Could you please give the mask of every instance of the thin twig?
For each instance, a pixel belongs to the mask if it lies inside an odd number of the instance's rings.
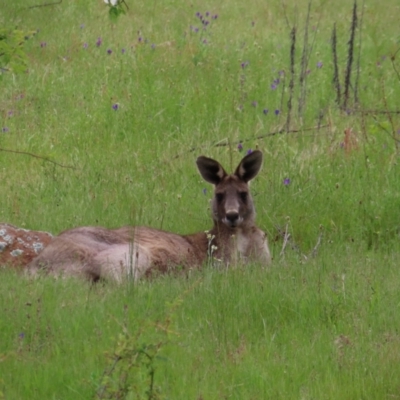
[[[288,108],[286,126],[286,131],[288,132],[290,128],[290,124],[292,108],[292,103],[294,88],[294,76],[295,72],[294,68],[295,64],[295,53],[296,33],[296,29],[297,28],[293,27],[290,35],[291,39],[290,58],[290,73],[291,75],[289,85],[289,93]]]
[[[304,33],[303,48],[301,60],[301,67],[299,79],[300,93],[298,105],[298,115],[301,117],[303,110],[304,105],[306,96],[306,80],[307,76],[308,58],[308,33],[310,17],[311,5],[311,0],[310,0],[308,5],[308,9],[305,26]]]
[[[364,11],[365,0],[363,0],[363,1],[360,20],[359,27],[359,45],[357,61],[356,72],[356,77],[354,91],[354,99],[355,103],[358,103],[358,88],[360,72],[361,51],[362,45],[362,27]]]
[[[386,113],[387,117],[389,120],[392,130],[392,136],[395,141],[396,152],[400,151],[399,150],[399,142],[400,141],[396,140],[396,132],[392,116],[390,113]],[[388,108],[387,100],[385,90],[384,82],[382,79],[382,86],[383,102],[386,109]]]
[[[288,224],[286,224],[285,231],[283,233],[283,242],[282,249],[280,253],[280,256],[283,256],[285,251],[285,249],[291,236],[289,232],[288,234]]]
[[[72,166],[66,165],[61,164],[46,157],[41,156],[33,153],[22,151],[12,150],[10,149],[0,148],[0,151],[17,154],[26,155],[52,163],[63,168],[76,169],[76,168]]]
[[[50,3],[45,3],[37,5],[35,5],[28,7],[28,9],[32,9],[34,8],[50,6],[59,4],[63,1],[61,0],[58,1]]]
[[[336,23],[334,23],[332,34],[331,45],[332,43],[332,51],[333,59],[334,71],[333,82],[336,92],[336,102],[340,107],[341,99],[341,94],[340,81],[338,69],[337,47]]]
[[[290,244],[291,249],[297,253],[301,256],[305,257],[301,252],[299,247],[293,242],[292,237],[290,233],[288,233],[288,225],[286,225],[284,232],[279,226],[275,226],[279,235],[280,236],[284,239],[284,243],[286,240],[282,249],[283,252],[284,250],[288,243],[289,244]],[[281,254],[282,256],[282,251]]]
[[[375,116],[373,116],[373,118],[377,125],[385,132],[395,141],[396,145],[397,148],[399,146],[400,140],[395,137],[388,129],[377,120]]]
[[[399,72],[396,67],[395,62],[396,56],[399,51],[400,51],[400,47],[390,58],[392,63],[393,68],[397,75],[399,80],[400,80],[400,76]]]
[[[283,7],[285,20],[288,27],[289,29],[290,27],[290,25],[287,14],[287,8],[285,2],[282,0],[282,5]]]
[[[362,110],[361,113],[364,114],[400,114],[400,110],[366,110]]]
[[[185,152],[176,155],[172,158],[174,159],[178,158],[185,154],[193,152],[204,148],[215,147],[225,147],[231,145],[237,145],[245,143],[251,141],[255,140],[259,140],[285,133],[297,133],[301,132],[318,130],[322,128],[325,128],[329,126],[327,123],[326,125],[322,125],[314,127],[297,129],[294,129],[287,131],[285,129],[281,129],[277,131],[272,132],[248,138],[242,139],[235,143],[231,143],[228,141],[220,141],[222,140],[214,141],[213,143],[201,146],[196,146],[192,147]]]
[[[343,107],[344,111],[347,107],[351,82],[351,74],[353,62],[354,54],[354,47],[355,33],[357,25],[357,3],[358,2],[354,1],[353,12],[351,27],[350,38],[348,44],[349,45],[348,52],[347,64],[345,78],[344,96]]]
[[[317,254],[318,249],[321,243],[322,237],[323,235],[322,226],[320,226],[320,232],[318,236],[317,242],[310,254],[310,257],[315,257]]]

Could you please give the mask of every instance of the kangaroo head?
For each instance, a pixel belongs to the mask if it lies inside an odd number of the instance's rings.
[[[214,196],[212,200],[212,212],[213,218],[216,223],[222,223],[231,229],[247,226],[253,224],[255,215],[254,205],[249,190],[249,181],[255,177],[261,169],[263,156],[261,151],[256,150],[243,158],[233,174],[228,174],[218,161],[202,156],[198,157],[197,162],[198,169],[204,180],[214,185]]]

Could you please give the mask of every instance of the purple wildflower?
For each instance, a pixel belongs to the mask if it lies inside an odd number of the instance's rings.
[[[202,43],[204,44],[208,44],[208,43],[207,39],[203,39]]]
[[[138,40],[139,43],[141,43],[143,39],[141,38],[143,37],[139,37]]]
[[[249,62],[247,61],[243,62],[241,64],[242,69],[246,68],[249,64]]]
[[[111,49],[107,49],[107,54],[111,55],[112,54],[112,50]]]
[[[323,64],[321,61],[317,63],[317,67],[318,69],[322,68]]]
[[[195,16],[199,18],[200,18],[201,15],[200,12],[196,12]]]
[[[241,152],[243,150],[243,146],[242,143],[239,143],[237,146],[238,151]]]
[[[253,107],[257,107],[258,106],[258,102],[256,101],[254,101],[251,103]]]
[[[15,114],[14,113],[11,109],[10,111],[8,111],[7,115],[9,116],[7,117],[11,117]]]
[[[283,180],[283,184],[286,186],[288,186],[291,182],[290,178],[286,178]]]
[[[210,13],[208,11],[204,14],[208,17]]]
[[[252,149],[248,149],[247,151],[247,155],[251,154],[252,153]]]
[[[284,76],[285,75],[285,71],[283,70],[281,70],[277,73],[281,76]]]
[[[122,54],[125,54],[126,50],[125,48],[122,48],[121,51]]]
[[[264,115],[267,115],[269,111],[268,109],[264,109],[263,111]]]
[[[9,132],[9,128],[7,127],[3,127],[2,130],[3,133],[5,133]]]
[[[83,46],[84,49],[87,49],[88,47],[88,43],[84,43]]]
[[[277,87],[275,83],[271,84],[270,88],[272,89],[270,90],[275,90]]]
[[[41,48],[43,48],[47,46],[47,43],[45,42],[41,42],[40,45]]]
[[[212,16],[212,19],[216,20],[218,18],[218,14],[216,14]]]
[[[278,78],[276,79],[272,82],[276,85],[278,85],[280,83],[280,79]]]
[[[101,46],[102,42],[101,36],[100,38],[99,36],[96,42],[96,46],[99,47]]]
[[[119,105],[120,104],[116,103],[112,105],[113,110],[117,111],[119,109]]]
[[[17,336],[21,339],[24,339],[25,335],[24,332],[22,332]]]
[[[280,110],[278,109],[277,108],[274,112],[276,116],[277,115],[278,116],[280,114]]]
[[[207,194],[207,190],[205,187],[202,191],[205,196]]]

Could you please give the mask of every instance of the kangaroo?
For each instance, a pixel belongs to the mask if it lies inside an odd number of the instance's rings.
[[[28,266],[28,273],[35,274],[42,270],[50,274],[83,276],[93,281],[110,278],[120,282],[130,276],[137,279],[143,276],[149,276],[156,272],[164,273],[179,268],[200,267],[209,257],[228,266],[240,261],[267,264],[271,261],[266,234],[255,226],[255,210],[248,183],[260,172],[263,157],[261,151],[256,150],[243,158],[233,174],[228,174],[218,161],[203,156],[197,157],[197,167],[204,180],[214,185],[214,195],[212,201],[212,216],[214,224],[211,230],[187,235],[180,235],[148,227],[124,227],[116,229],[108,229],[100,227],[79,227],[64,231],[53,239],[50,243]]]

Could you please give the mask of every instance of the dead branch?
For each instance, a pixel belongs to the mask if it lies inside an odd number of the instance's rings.
[[[28,7],[28,9],[32,9],[34,8],[50,6],[55,5],[62,3],[62,0],[61,0],[54,2],[50,3],[46,3],[35,5]]]
[[[46,161],[63,168],[76,169],[75,167],[67,165],[64,165],[52,160],[47,157],[41,156],[33,153],[22,151],[0,148],[0,151],[17,154],[24,155],[25,155],[39,159]]]

